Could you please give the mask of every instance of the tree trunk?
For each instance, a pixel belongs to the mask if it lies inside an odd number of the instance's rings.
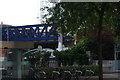
[[[99,17],[98,30],[98,45],[99,45],[98,49],[98,53],[99,57],[98,56],[99,60],[98,62],[99,68],[98,66],[99,70],[98,68],[99,72],[99,80],[103,80],[103,69],[102,64],[103,66],[102,58],[103,60],[102,53],[102,30],[103,18],[105,9],[105,5],[104,2],[101,6],[101,10],[99,12]]]

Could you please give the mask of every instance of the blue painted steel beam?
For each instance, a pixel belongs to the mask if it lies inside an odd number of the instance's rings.
[[[2,41],[31,41],[35,40],[33,41],[42,40],[54,40],[58,39],[58,34],[55,28],[56,27],[51,24],[37,24],[39,25],[34,25],[20,26],[12,27],[14,26],[8,27],[6,27],[0,28],[1,31],[2,29],[2,34],[0,34],[2,37],[2,39],[0,39]],[[71,37],[66,36],[62,38],[68,38],[68,39]]]

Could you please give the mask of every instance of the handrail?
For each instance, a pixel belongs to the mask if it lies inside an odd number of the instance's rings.
[[[0,31],[2,28],[2,34],[0,34],[1,37],[2,35],[2,41],[31,41],[35,40],[33,41],[42,40],[57,40],[58,38],[58,32],[56,31],[56,27],[54,25],[50,24],[36,24],[38,25],[33,25],[19,26],[13,27],[15,26],[5,27],[0,28]],[[62,38],[66,39],[68,39],[71,37],[66,36]]]

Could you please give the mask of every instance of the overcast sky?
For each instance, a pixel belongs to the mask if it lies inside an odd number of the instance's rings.
[[[15,25],[19,26],[20,25],[27,25],[40,23],[39,22],[37,18],[40,14],[39,13],[40,4],[40,0],[0,0],[0,22],[3,21],[3,24]]]

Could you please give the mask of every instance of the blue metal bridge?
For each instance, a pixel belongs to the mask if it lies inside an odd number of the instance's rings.
[[[8,60],[11,59],[9,60],[13,61],[13,65],[12,66],[13,70],[12,73],[13,71],[13,76],[11,76],[15,79],[20,78],[18,79],[22,78],[22,57],[24,56],[22,56],[24,49],[28,49],[37,48],[39,44],[43,48],[47,48],[56,49],[57,45],[56,43],[58,40],[58,36],[57,27],[53,26],[55,25],[49,24],[36,24],[38,25],[34,25],[18,26],[14,26],[0,25],[0,44],[4,44],[1,46],[0,45],[0,49],[2,49],[6,50],[5,55],[7,57],[6,55],[10,55]],[[63,36],[63,41],[67,41],[71,39],[69,36]],[[8,54],[8,50],[11,50],[12,49],[13,54]],[[14,64],[15,62],[15,66]],[[16,74],[17,73],[19,74]]]
[[[0,36],[2,36],[2,38],[0,38],[0,41],[31,41],[46,40],[57,40],[58,38],[58,32],[56,31],[56,27],[54,25],[50,24],[38,24],[36,25],[19,26],[15,26],[5,27],[0,28],[0,31],[2,31],[2,35],[1,33]],[[70,37],[66,36],[64,36],[63,39],[70,39]]]

